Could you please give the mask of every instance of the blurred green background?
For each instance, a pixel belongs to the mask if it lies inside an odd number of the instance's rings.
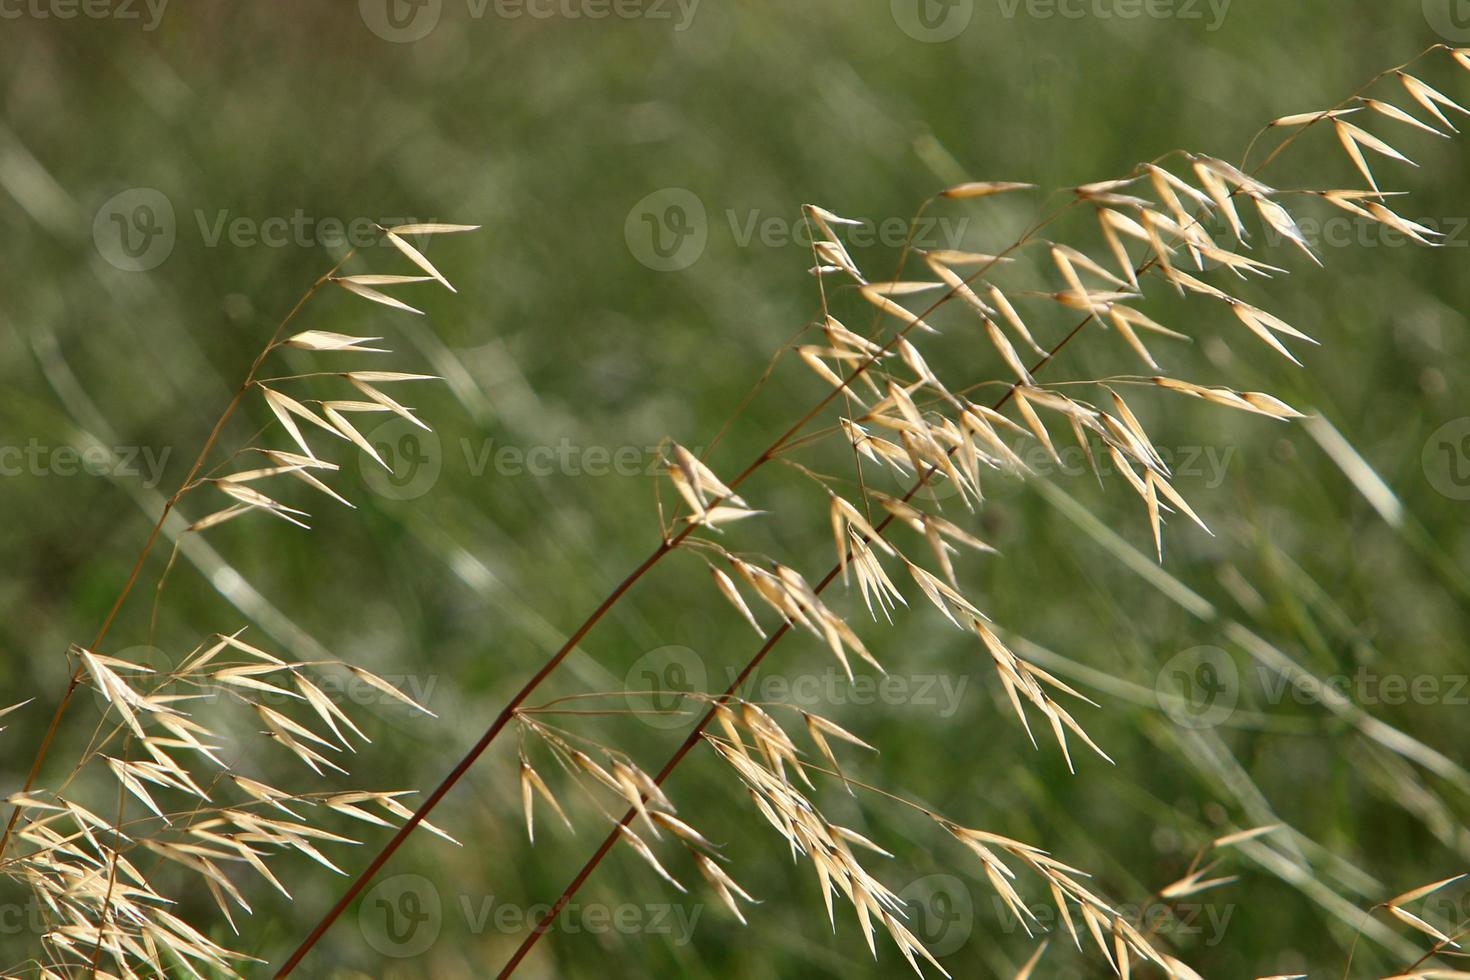
[[[410,396],[437,436],[406,444],[392,428],[373,437],[401,451],[395,478],[373,473],[345,450],[336,484],[357,510],[290,493],[314,514],[309,534],[259,515],[222,526],[186,550],[163,596],[157,645],[177,657],[210,633],[248,626],[255,642],[308,659],[328,650],[401,681],[440,714],[437,722],[374,703],[350,785],[428,790],[507,698],[657,540],[651,450],[663,436],[706,448],[773,356],[817,310],[798,213],[806,201],[875,223],[880,240],[853,253],[879,279],[897,258],[888,228],[940,188],[967,179],[1027,180],[1048,190],[1112,176],[1178,147],[1234,159],[1269,118],[1323,107],[1434,42],[1470,40],[1447,3],[1350,4],[1326,0],[1084,4],[867,2],[498,5],[204,2],[82,8],[25,0],[0,21],[0,446],[16,447],[1,485],[0,701],[40,700],[6,719],[3,786],[17,786],[68,668],[64,651],[94,634],[147,531],[255,353],[304,289],[342,255],[341,226],[398,219],[481,223],[478,234],[430,239],[425,249],[460,291],[411,287],[420,320],[332,291],[311,301],[301,326],[385,337],[394,368],[445,376]],[[1131,399],[1215,537],[1174,521],[1159,572],[1142,507],[1122,482],[1060,473],[1045,488],[994,478],[975,526],[1004,557],[963,556],[961,582],[1025,653],[1101,703],[1074,712],[1117,764],[1028,744],[979,645],[916,602],[891,628],[853,621],[907,693],[855,699],[817,642],[793,635],[767,661],[763,694],[804,683],[820,709],[883,749],[848,770],[964,822],[1045,846],[1123,904],[1146,905],[1218,833],[1278,821],[1289,828],[1224,861],[1240,881],[1192,900],[1161,928],[1164,944],[1206,976],[1343,975],[1363,907],[1466,867],[1466,757],[1470,438],[1466,321],[1470,146],[1380,124],[1422,168],[1381,167],[1384,185],[1415,192],[1400,212],[1439,219],[1452,247],[1430,252],[1350,221],[1320,247],[1326,271],[1276,249],[1291,278],[1241,288],[1319,340],[1297,369],[1260,346],[1220,309],[1161,296],[1150,312],[1198,340],[1154,349],[1178,377],[1275,393],[1327,423],[1284,425],[1142,390]],[[619,848],[520,972],[526,977],[888,977],[905,968],[890,943],[871,961],[849,909],[831,934],[811,870],[793,861],[728,771],[700,750],[669,783],[682,815],[725,846],[733,875],[761,900],[742,929],[676,856],[684,897]],[[472,978],[491,974],[521,939],[526,908],[552,899],[602,836],[596,812],[578,803],[579,835],[543,821],[534,850],[523,839],[512,739],[491,752],[435,816],[466,848],[423,837],[404,849],[298,976]],[[614,610],[541,696],[638,687],[649,674],[722,688],[756,639],[715,593],[696,558],[674,555]],[[996,903],[976,863],[910,810],[826,786],[819,802],[896,854],[875,871],[917,904],[913,923],[956,976],[1009,977],[1036,946]],[[832,560],[822,493],[791,469],[768,466],[745,495],[773,515],[729,531],[731,547],[766,551],[816,579]],[[341,885],[306,859],[285,859],[293,904],[252,883],[241,948],[278,964]],[[824,391],[788,356],[711,453],[716,470],[732,475]],[[937,205],[932,245],[1002,248],[1037,211],[1040,194]],[[1314,134],[1262,176],[1281,187],[1358,185],[1331,135]],[[954,315],[930,359],[955,386],[1005,376],[971,324]],[[619,716],[576,723],[656,769],[686,731]],[[1380,913],[1352,960],[1354,977],[1403,968],[1424,943]],[[1049,369],[1049,380],[1139,371],[1116,336],[1085,336]],[[1208,663],[1235,707],[1217,718],[1161,709],[1159,693]],[[145,643],[163,546],[112,633],[112,653]],[[1107,967],[1057,936],[1038,976],[1101,977]],[[1289,671],[1356,679],[1330,707],[1280,686]],[[54,772],[90,733],[96,703],[82,698],[52,758]],[[408,890],[431,917],[403,941],[385,916]],[[1470,77],[1442,57],[1422,69],[1437,86],[1470,100]],[[65,447],[120,449],[97,473],[69,472]],[[280,785],[317,788],[288,758],[249,760]],[[252,401],[221,442],[242,445],[270,416]],[[1451,888],[1430,915],[1450,924],[1470,916],[1470,900]],[[647,225],[684,216],[678,247],[660,255]],[[411,271],[390,248],[368,248],[358,270]],[[0,962],[27,956],[35,933],[7,925]],[[368,846],[331,852],[351,871],[386,835],[354,830]],[[291,355],[291,371],[362,361]],[[1418,696],[1392,697],[1385,678],[1421,679]],[[203,892],[185,901],[226,940]],[[1036,314],[1044,344],[1071,322]],[[802,459],[831,472],[845,465],[830,449]],[[837,313],[865,324],[860,302],[839,294]],[[1089,226],[1057,230],[1092,249]]]

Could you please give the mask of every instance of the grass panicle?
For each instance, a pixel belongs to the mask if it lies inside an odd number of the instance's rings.
[[[44,906],[48,930],[15,976],[240,975],[250,963],[172,910],[180,874],[203,883],[231,929],[259,885],[290,894],[270,860],[294,852],[351,879],[274,975],[289,976],[417,827],[454,839],[427,818],[492,744],[514,730],[517,797],[529,844],[592,824],[606,834],[498,972],[511,976],[603,859],[621,849],[679,892],[703,887],[735,921],[759,927],[760,905],[739,870],[665,786],[673,772],[700,746],[789,854],[814,874],[832,928],[850,911],[867,952],[879,957],[881,933],[916,974],[950,975],[912,929],[907,903],[876,869],[896,853],[829,815],[826,792],[852,808],[891,807],[919,817],[924,833],[968,863],[1029,933],[1040,928],[1028,891],[1047,895],[1067,940],[1121,978],[1142,970],[1185,980],[1199,975],[1066,855],[976,826],[984,815],[943,813],[862,779],[864,757],[882,748],[874,734],[796,705],[745,698],[741,687],[790,633],[808,635],[849,681],[899,658],[872,639],[901,607],[932,607],[993,673],[1022,739],[1076,767],[1110,757],[1087,723],[1106,709],[1022,637],[994,619],[964,573],[967,561],[1005,562],[978,521],[994,480],[1034,476],[1029,460],[1077,450],[1098,477],[1135,497],[1151,562],[1072,499],[1070,516],[1184,606],[1215,613],[1163,569],[1167,538],[1211,530],[1187,497],[1147,424],[1179,397],[1286,424],[1310,413],[1229,378],[1184,378],[1170,368],[1169,345],[1213,336],[1252,344],[1296,366],[1317,335],[1271,310],[1292,265],[1325,265],[1302,225],[1307,210],[1341,211],[1430,247],[1442,236],[1405,214],[1389,175],[1413,162],[1413,141],[1451,137],[1467,108],[1422,78],[1437,57],[1470,71],[1470,52],[1439,45],[1376,78],[1336,106],[1278,117],[1253,139],[1239,165],[1183,149],[1048,197],[1022,235],[979,252],[903,246],[892,274],[872,275],[855,258],[843,231],[858,223],[820,205],[804,206],[820,310],[786,351],[821,388],[813,403],[742,468],[662,442],[654,546],[528,680],[449,774],[420,800],[405,789],[290,789],[250,775],[236,742],[252,737],[289,754],[316,779],[346,774],[346,759],[368,740],[358,722],[324,691],[324,677],[343,671],[423,713],[429,709],[347,659],[292,661],[236,632],[219,633],[163,664],[129,662],[105,640],[171,510],[209,498],[187,529],[196,534],[251,516],[307,527],[309,516],[282,487],[347,506],[327,446],[388,465],[363,431],[364,418],[388,415],[428,428],[403,395],[430,376],[374,365],[268,377],[262,369],[275,350],[387,363],[377,337],[287,328],[308,298],[328,284],[399,314],[418,314],[409,290],[453,286],[414,241],[473,227],[425,223],[379,229],[411,273],[330,272],[317,281],[263,349],[152,533],[94,642],[72,648],[74,669],[0,843],[0,867]],[[696,720],[657,771],[580,725],[611,692],[588,692],[535,706],[534,694],[631,588],[672,557],[711,577],[713,599],[761,641],[724,690],[686,692],[680,712]],[[1240,857],[1272,870],[1300,846],[1289,827],[1262,820],[1211,839],[1150,898],[1170,904],[1232,885]],[[832,540],[831,568],[819,576],[797,569],[810,555],[775,555],[743,547],[744,529],[771,516],[756,472],[794,473],[811,492],[813,519]],[[1403,965],[1402,977],[1443,977],[1468,927],[1417,913],[1414,905],[1456,878],[1405,890],[1372,910],[1414,935],[1421,958]],[[103,714],[83,755],[63,774],[42,766],[73,691],[95,690]],[[1346,176],[1318,187],[1276,188],[1267,169],[1288,147],[1320,134],[1324,165]],[[920,208],[982,209],[1035,192],[1031,183],[974,179],[941,190]],[[1442,777],[1448,759],[1372,718],[1351,718],[1364,734],[1408,765]],[[206,470],[231,415],[245,399],[259,399],[272,445],[246,444]],[[1057,377],[1057,356],[1085,337],[1133,365],[1101,376]],[[355,872],[338,853],[340,819],[393,829],[392,838]],[[1359,933],[1395,951],[1406,941],[1381,923]],[[1038,944],[1016,977],[1033,976],[1052,938]],[[1258,637],[1239,641],[1270,661]]]

